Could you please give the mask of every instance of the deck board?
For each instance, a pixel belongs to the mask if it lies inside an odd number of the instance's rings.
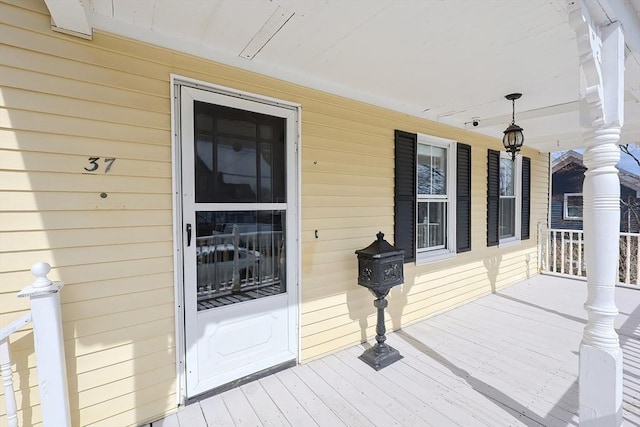
[[[390,397],[385,396],[381,396],[380,390],[373,388],[367,389],[366,392],[352,383],[355,379],[357,375],[350,375],[346,377],[340,375],[330,368],[326,361],[326,357],[311,364],[311,368],[329,384],[342,399],[347,400],[375,426],[383,427],[398,426],[403,425],[395,418],[395,414],[388,410],[388,406]],[[334,356],[328,356],[329,359]]]
[[[199,402],[202,409],[203,415],[208,426],[233,427],[235,425],[231,416],[221,396],[217,395],[218,396],[213,396],[208,399]],[[195,404],[190,406],[196,406]]]
[[[291,425],[287,418],[292,419],[292,417],[287,417],[276,402],[281,399],[290,400],[290,396],[288,392],[282,396],[277,394],[279,390],[271,388],[269,384],[278,380],[274,377],[269,377],[267,381],[256,381],[243,385],[241,388],[262,424],[271,427],[276,427],[278,426],[287,427]]]
[[[403,404],[404,393],[400,394],[390,392],[386,382],[377,382],[373,379],[379,377],[370,375],[370,372],[362,372],[351,367],[335,356],[323,358],[324,362],[339,376],[343,378],[348,378],[348,382],[358,390],[368,390],[367,397],[378,407],[383,410],[386,414],[390,414],[400,426],[409,425],[425,425],[427,421],[421,418]]]
[[[299,376],[301,380],[305,382],[328,407],[332,408],[335,413],[347,426],[360,427],[368,427],[373,424],[351,404],[349,400],[344,399],[338,395],[332,387],[321,377],[310,367],[311,363],[308,364],[300,365],[292,370],[295,374]]]
[[[262,423],[244,394],[240,388],[236,388],[228,391],[222,395],[222,398],[229,411],[235,425],[239,427],[260,426],[263,424]]]
[[[292,394],[282,383],[277,377],[273,375],[262,379],[259,382],[268,394],[266,397],[270,396],[281,413],[281,417],[285,418],[289,424],[293,426],[306,425],[312,426],[316,424],[313,419],[299,403]],[[275,423],[274,426],[285,426],[288,424],[282,423]],[[256,412],[259,410],[256,406]]]
[[[316,424],[324,426],[346,427],[346,424],[334,413],[332,409],[328,407],[324,401],[320,399],[310,387],[309,384],[304,382],[303,380],[290,370],[286,370],[275,374],[280,380],[302,406],[306,408]]]
[[[535,276],[530,279],[452,310],[388,334],[388,343],[400,351],[405,358],[377,372],[357,358],[369,344],[355,346],[329,356],[303,364],[201,401],[180,410],[175,418],[166,419],[165,426],[177,420],[183,425],[225,426],[229,425],[351,427],[400,426],[416,427],[483,426],[578,426],[578,351],[587,315],[582,307],[586,293],[586,282],[550,276]],[[640,290],[618,287],[615,292],[620,312],[615,323],[624,353],[623,409],[626,425],[640,425]],[[193,420],[202,413],[202,421]]]

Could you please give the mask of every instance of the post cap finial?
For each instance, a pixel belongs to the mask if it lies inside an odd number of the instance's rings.
[[[36,288],[46,287],[52,284],[52,281],[47,278],[47,274],[51,271],[51,267],[48,263],[44,262],[40,262],[34,264],[31,269],[32,275],[36,276],[36,280],[33,282],[32,286]]]

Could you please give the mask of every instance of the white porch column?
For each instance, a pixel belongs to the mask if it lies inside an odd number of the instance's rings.
[[[620,185],[616,165],[620,158],[619,149],[615,144],[619,139],[620,129],[613,127],[591,131],[586,139],[587,149],[583,157],[587,169],[583,186],[585,245],[585,258],[587,269],[587,299],[585,305],[588,317],[580,347],[579,388],[579,418],[581,427],[596,427],[620,426],[622,422],[623,356],[613,322],[618,312],[615,303],[615,285],[617,281],[620,223]]]
[[[587,298],[585,306],[588,316],[580,348],[579,385],[579,418],[581,427],[617,427],[622,425],[623,356],[614,326],[615,317],[618,313],[615,303],[615,286],[618,274],[620,215],[620,184],[616,165],[620,158],[618,143],[623,122],[624,38],[621,26],[617,22],[600,28],[592,22],[586,2],[582,0],[568,0],[569,19],[576,32],[580,59],[580,74],[581,124],[586,128],[584,162],[587,169],[583,186],[585,257],[587,272]]]

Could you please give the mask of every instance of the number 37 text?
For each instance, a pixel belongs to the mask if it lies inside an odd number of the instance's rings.
[[[88,160],[89,164],[83,169],[88,172],[99,172],[100,166],[103,165],[104,167],[104,174],[109,173],[116,159],[114,158],[104,158],[102,162],[100,162],[101,158],[99,157],[89,157]]]

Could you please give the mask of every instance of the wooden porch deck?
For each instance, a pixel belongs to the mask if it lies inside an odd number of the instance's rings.
[[[384,426],[557,426],[578,425],[578,350],[586,315],[582,306],[586,296],[586,282],[549,276],[536,276],[531,279],[388,335],[387,343],[398,349],[405,358],[377,373],[357,358],[365,348],[360,345],[278,373],[187,406],[177,413],[152,424],[153,427],[270,426]],[[616,324],[624,354],[624,408],[625,426],[640,426],[640,290],[618,287],[616,300],[620,312]]]

